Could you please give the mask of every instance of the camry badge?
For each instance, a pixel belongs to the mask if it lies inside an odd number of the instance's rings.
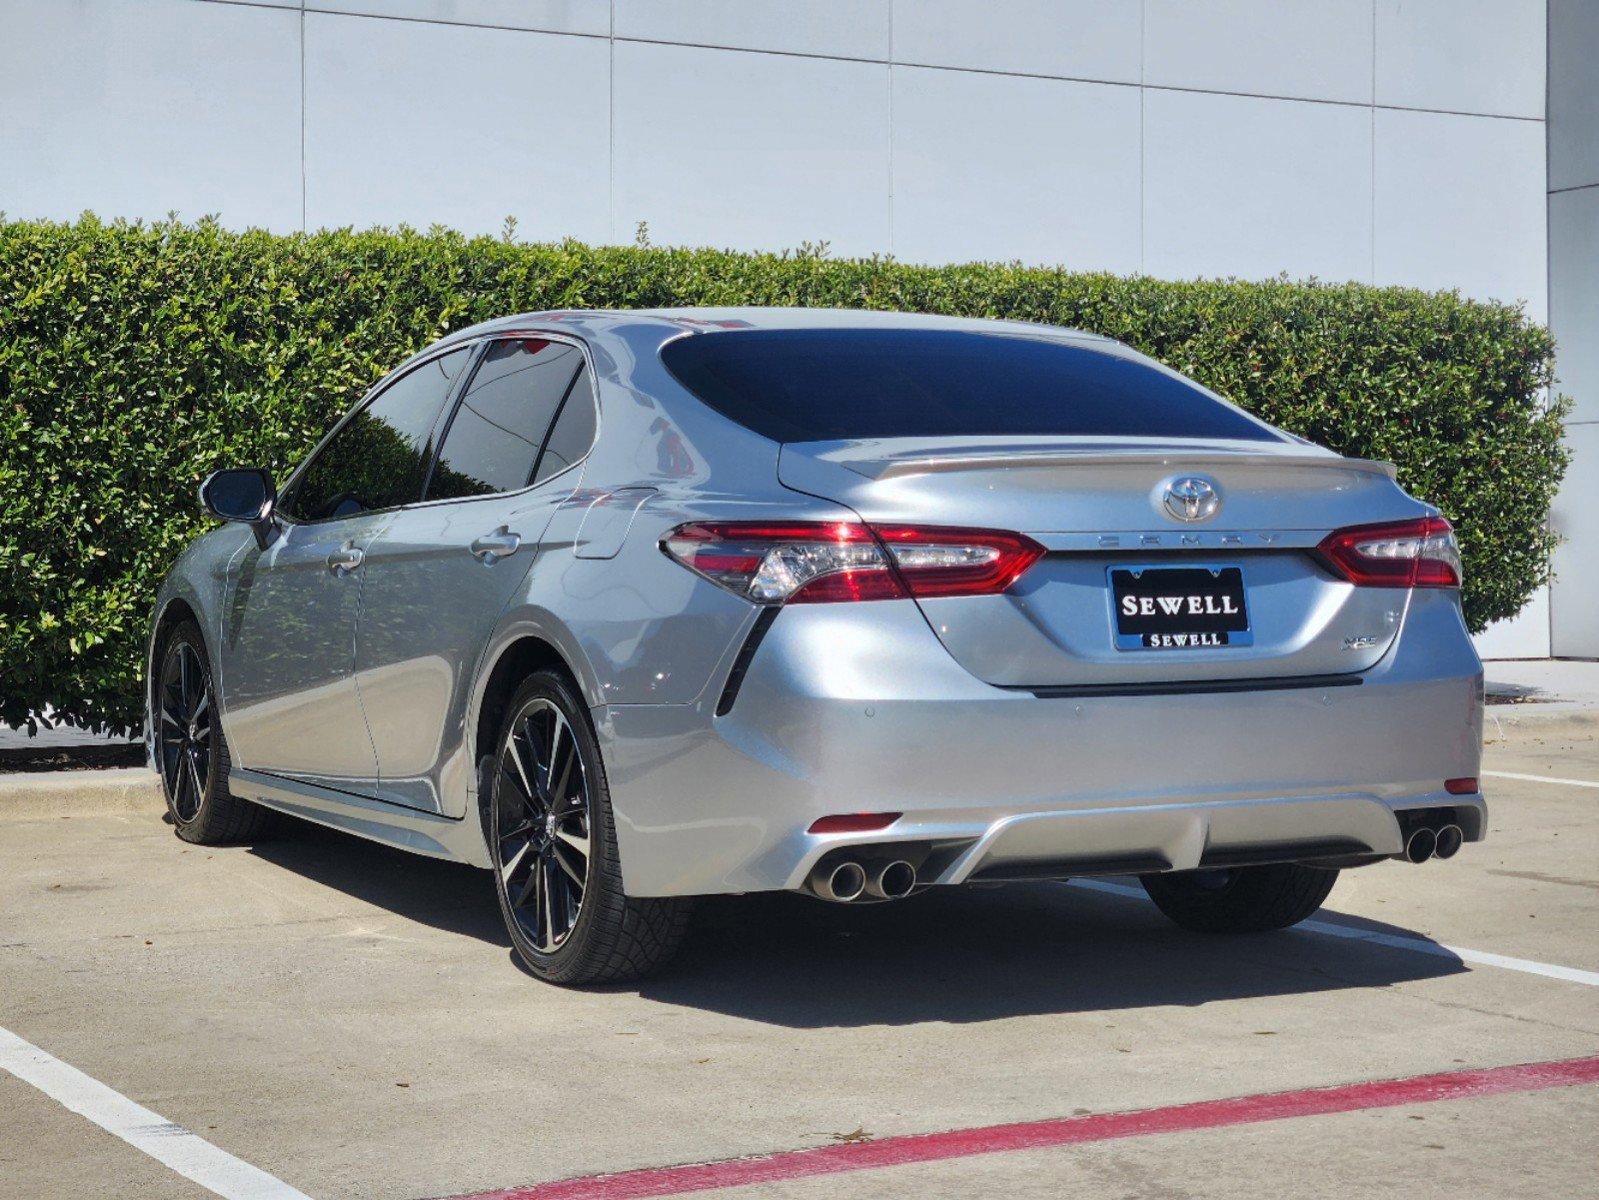
[[[1163,506],[1168,515],[1179,521],[1194,522],[1208,519],[1216,513],[1220,504],[1220,496],[1215,486],[1209,480],[1199,476],[1186,476],[1173,479],[1164,486]]]

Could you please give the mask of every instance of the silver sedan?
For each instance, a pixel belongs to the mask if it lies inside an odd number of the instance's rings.
[[[490,869],[513,945],[535,975],[564,984],[635,976],[662,963],[683,939],[691,896],[784,889],[859,905],[962,884],[1136,873],[1163,912],[1185,928],[1240,932],[1292,925],[1321,905],[1341,868],[1451,855],[1486,831],[1479,789],[1482,671],[1461,619],[1459,559],[1448,521],[1396,486],[1390,465],[1343,457],[1282,432],[1120,343],[1075,331],[1018,323],[820,310],[731,309],[529,313],[461,330],[414,356],[369,391],[281,486],[257,469],[220,470],[202,485],[201,502],[225,524],[188,547],[159,591],[150,640],[147,741],[180,838],[205,843],[252,838],[283,812],[411,851]]]

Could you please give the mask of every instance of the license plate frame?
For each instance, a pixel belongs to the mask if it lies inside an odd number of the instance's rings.
[[[1208,562],[1154,563],[1116,563],[1106,567],[1106,592],[1109,603],[1113,643],[1121,651],[1224,650],[1253,645],[1253,626],[1248,603],[1248,590],[1243,568],[1236,564]],[[1124,600],[1130,597],[1138,601],[1138,612],[1126,613]],[[1154,601],[1155,612],[1149,613],[1143,599]]]

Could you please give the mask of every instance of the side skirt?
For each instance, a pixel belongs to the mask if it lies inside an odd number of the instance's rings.
[[[410,852],[485,868],[491,866],[479,823],[430,814],[296,780],[236,767],[229,775],[229,788],[234,794],[276,810],[367,839]]]

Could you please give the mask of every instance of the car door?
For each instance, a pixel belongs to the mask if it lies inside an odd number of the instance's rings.
[[[544,530],[581,475],[575,468],[593,443],[597,416],[588,366],[577,343],[543,334],[496,339],[488,344],[453,409],[421,505],[397,513],[368,548],[356,648],[356,681],[377,752],[380,798],[407,806],[457,816],[473,768],[464,751],[468,693],[483,647],[510,598],[527,576]]]
[[[232,566],[219,655],[225,704],[225,727],[235,765],[368,794],[376,783],[376,756],[353,678],[353,658],[365,555],[398,506],[420,498],[435,427],[470,352],[458,349],[428,359],[384,386],[341,423],[289,482],[279,503],[279,532],[264,549],[250,543]]]

